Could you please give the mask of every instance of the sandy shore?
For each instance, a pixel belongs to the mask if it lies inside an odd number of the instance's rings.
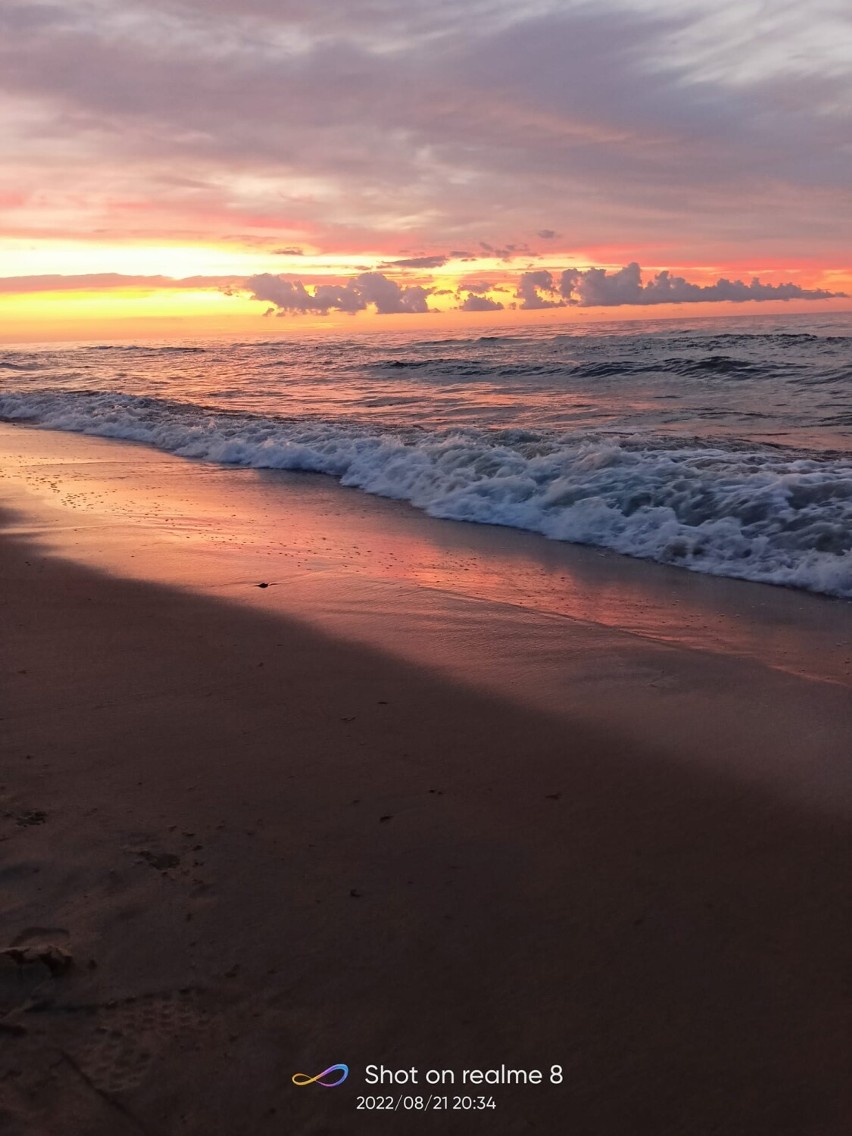
[[[667,672],[688,676],[688,691],[671,702],[672,735],[666,740],[645,665],[614,666],[629,649],[607,630],[608,650],[587,651],[589,626],[559,627],[583,647],[571,653],[570,697],[537,702],[523,693],[537,678],[525,671],[516,698],[495,683],[474,688],[441,669],[292,618],[254,589],[250,604],[75,564],[25,537],[20,513],[2,540],[2,934],[0,1062],[0,1115],[12,1136],[319,1133],[522,1133],[666,1136],[845,1136],[852,1126],[849,829],[849,688],[722,651],[665,645]],[[371,1063],[417,1069],[564,1068],[564,1083],[491,1088],[493,1111],[390,1115],[355,1108]],[[314,1074],[339,1061],[351,1065],[350,1079],[338,1090],[292,1086],[293,1072]],[[74,961],[25,961],[49,942]],[[422,1082],[385,1093],[436,1092]],[[470,1088],[441,1088],[449,1102]]]

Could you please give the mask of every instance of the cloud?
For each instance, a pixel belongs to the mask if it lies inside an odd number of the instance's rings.
[[[449,257],[442,255],[436,255],[432,256],[428,256],[391,260],[383,262],[380,267],[385,268],[397,268],[402,267],[420,269],[431,269],[443,266],[447,261]]]
[[[564,306],[564,302],[556,293],[556,287],[552,274],[546,270],[535,270],[521,274],[518,283],[516,297],[519,302],[519,308],[527,310],[551,308]],[[555,297],[551,299],[541,293],[546,293]]]
[[[642,272],[637,262],[610,273],[601,268],[590,268],[586,270],[568,269],[562,273],[559,283],[559,291],[566,304],[584,307],[706,302],[737,302],[798,299],[803,300],[818,300],[843,297],[846,293],[815,289],[806,289],[793,283],[765,284],[755,277],[747,284],[740,280],[721,278],[713,285],[697,285],[666,270],[660,272],[645,284],[642,280]]]
[[[430,290],[415,286],[402,287],[379,272],[366,272],[357,277],[352,286],[358,290],[367,304],[373,304],[379,314],[391,314],[409,312],[427,313],[429,309],[426,302]]]
[[[316,284],[311,292],[300,280],[292,280],[266,273],[253,276],[245,281],[245,288],[252,292],[252,299],[269,302],[274,305],[278,315],[303,313],[328,314],[331,310],[355,314],[372,305],[378,314],[426,313],[430,311],[426,302],[431,290],[420,287],[402,287],[379,272],[365,272],[343,284]]]
[[[294,246],[286,246],[288,247],[275,248],[270,251],[275,255],[296,256],[304,256],[304,251],[302,248]]]
[[[133,275],[117,273],[100,273],[96,274],[50,274],[4,277],[0,279],[0,294],[22,294],[55,291],[88,291],[114,289],[209,289],[228,290],[242,282],[242,278],[234,276],[195,276],[183,278],[176,278],[160,275]]]
[[[487,257],[509,261],[518,256],[531,254],[531,250],[524,244],[507,243],[501,247],[496,247],[485,241],[480,241],[479,245]]]
[[[852,241],[852,214],[847,207],[848,179],[850,13],[845,0],[810,0],[808,4],[691,0],[540,0],[524,6],[513,0],[435,0],[426,6],[419,0],[245,0],[79,0],[69,3],[6,0],[0,7],[0,148],[16,157],[0,187],[22,201],[9,214],[10,232],[130,233],[156,226],[209,238],[234,228],[315,249],[390,256],[397,247],[476,249],[480,239],[498,259],[517,256],[528,233],[550,242],[558,231],[582,234],[583,246],[627,260],[638,247],[652,263],[707,263],[807,256],[835,263]]]
[[[271,310],[277,314],[327,314],[333,311],[353,314],[372,308],[379,314],[429,313],[428,297],[455,296],[463,312],[501,311],[507,305],[485,293],[512,291],[509,287],[482,279],[460,280],[457,291],[423,286],[404,286],[376,271],[364,271],[340,282],[324,282],[321,278],[307,284],[289,276],[264,273],[247,278],[235,276],[197,276],[178,278],[161,275],[133,275],[120,273],[27,275],[0,278],[0,295],[54,292],[116,290],[216,290],[235,297],[249,291],[253,299],[275,305]],[[557,276],[546,268],[524,272],[518,277],[514,298],[520,310],[534,310],[564,307],[615,307],[625,305],[643,306],[707,302],[736,302],[782,300],[823,300],[845,297],[847,293],[805,288],[793,283],[767,284],[754,277],[749,283],[722,278],[709,285],[698,285],[665,269],[644,283],[639,265],[635,261],[615,271],[594,267],[583,270],[570,267]]]
[[[459,281],[458,290],[460,294],[463,291],[478,293],[484,293],[492,290],[493,285],[488,280],[463,278]]]
[[[459,306],[459,310],[471,312],[479,312],[503,310],[504,306],[501,302],[493,300],[486,296],[478,295],[469,293]]]
[[[560,238],[561,234],[552,229],[545,228],[537,231],[539,238],[546,240],[552,240]]]

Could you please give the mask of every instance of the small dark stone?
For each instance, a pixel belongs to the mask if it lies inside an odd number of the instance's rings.
[[[176,867],[180,864],[180,857],[174,854],[162,852],[163,853],[157,853],[146,850],[140,850],[138,854],[144,861],[157,870],[163,872]]]
[[[45,823],[48,814],[41,810],[28,810],[16,817],[16,822],[20,827],[39,825]]]

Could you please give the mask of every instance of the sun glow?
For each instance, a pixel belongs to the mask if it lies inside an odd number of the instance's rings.
[[[0,298],[0,341],[23,341],[112,338],[190,336],[194,334],[226,334],[242,325],[258,326],[258,306],[244,297],[228,295],[214,290],[138,289],[124,289],[41,292]]]
[[[257,336],[280,335],[283,323],[293,320],[300,329],[323,328],[359,331],[436,327],[490,327],[503,317],[530,323],[558,320],[568,322],[734,314],[738,305],[716,303],[644,308],[595,308],[551,307],[541,311],[523,309],[516,291],[523,272],[545,269],[556,275],[566,264],[595,264],[617,272],[619,252],[608,265],[597,250],[554,249],[546,256],[489,248],[475,254],[431,255],[431,249],[330,252],[266,237],[251,241],[192,242],[128,240],[121,242],[8,238],[0,243],[6,271],[0,281],[0,342],[79,339]],[[427,290],[428,313],[378,315],[370,307],[356,315],[338,311],[278,315],[266,302],[252,299],[246,280],[263,272],[302,284],[310,291],[324,284],[341,285],[365,272],[380,273],[402,289],[415,285]],[[767,279],[791,279],[804,286],[852,292],[848,272],[818,270],[812,265],[761,268]],[[702,266],[682,270],[698,283],[711,283],[720,276],[749,279],[748,266]],[[763,303],[759,309],[765,313],[847,309],[848,299],[804,304]],[[646,275],[659,271],[649,264]]]
[[[167,276],[177,279],[202,275],[219,276],[245,276],[257,271],[260,260],[268,271],[280,270],[281,259],[270,252],[230,244],[188,243],[162,241],[106,242],[65,240],[7,238],[0,241],[4,276],[27,276],[47,274],[75,275],[118,272],[130,276]]]

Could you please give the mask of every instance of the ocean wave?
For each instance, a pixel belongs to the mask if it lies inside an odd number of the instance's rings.
[[[570,379],[593,379],[639,375],[717,376],[734,379],[766,378],[777,374],[778,368],[768,363],[745,359],[725,354],[693,354],[686,356],[670,356],[651,360],[619,358],[578,362],[571,359],[544,361],[525,360],[504,362],[499,359],[475,360],[465,356],[386,359],[377,360],[366,367],[367,373],[408,372],[421,372],[429,378],[541,378],[562,377]],[[785,362],[784,374],[789,377],[797,370],[796,364]]]
[[[750,332],[746,331],[724,332],[696,331],[688,335],[676,334],[667,331],[653,333],[646,337],[650,342],[663,342],[691,347],[698,345],[712,349],[716,344],[720,347],[735,345],[748,346],[749,344],[788,347],[829,344],[833,345],[852,342],[852,336],[831,334],[827,335],[820,335],[810,332]]]
[[[764,377],[774,373],[774,369],[768,365],[734,357],[724,354],[714,354],[685,358],[670,358],[662,361],[658,369],[679,375],[712,374],[747,378]],[[792,365],[786,362],[785,369],[788,373]]]
[[[192,404],[103,392],[43,392],[0,395],[0,414],[4,419],[32,421],[45,427],[140,442],[183,457],[243,467],[313,471],[332,475],[348,486],[408,502],[436,517],[526,529],[557,540],[596,546],[701,572],[797,587],[840,597],[852,597],[852,462],[745,444],[704,444],[649,437],[583,436],[546,431],[381,429],[345,420],[295,420],[236,413],[218,413]]]
[[[133,353],[146,355],[193,354],[206,354],[208,349],[198,346],[135,344],[123,344],[117,345],[107,344],[83,346],[80,351],[96,353],[108,352],[123,353]]]
[[[492,361],[481,362],[460,356],[456,358],[424,358],[382,359],[368,365],[365,369],[368,373],[423,371],[430,378],[482,378],[489,380],[496,378],[527,377],[532,378],[577,374],[577,369],[573,364],[563,362],[545,363],[528,361],[515,363]]]
[[[30,372],[44,369],[44,363],[37,359],[24,361],[20,363],[4,359],[0,359],[0,369],[22,372]]]

